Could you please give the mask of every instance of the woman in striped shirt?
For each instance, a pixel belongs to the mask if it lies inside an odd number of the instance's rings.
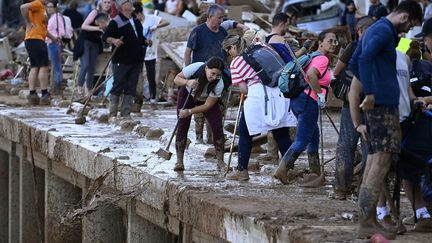
[[[252,139],[254,135],[271,131],[278,145],[280,151],[283,156],[291,144],[288,127],[292,127],[296,126],[296,120],[292,113],[288,111],[289,103],[289,99],[284,98],[278,87],[273,87],[263,86],[262,82],[255,71],[243,58],[242,54],[249,44],[246,40],[236,35],[230,35],[225,38],[223,45],[224,50],[230,55],[233,60],[230,65],[231,76],[233,85],[238,85],[242,94],[247,95],[247,98],[244,103],[244,107],[239,124],[239,146],[237,171],[232,172],[227,178],[235,180],[244,181],[249,179],[248,169],[248,165],[252,147]],[[274,102],[276,109],[272,111],[278,118],[278,122],[271,124],[267,123],[264,111],[268,107],[265,101],[265,93],[266,92],[270,102]],[[260,42],[255,45],[263,45]]]

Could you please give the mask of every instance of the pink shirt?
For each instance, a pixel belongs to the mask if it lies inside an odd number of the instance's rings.
[[[329,86],[331,81],[331,77],[330,70],[328,70],[329,60],[326,56],[322,55],[321,56],[317,56],[313,58],[311,62],[305,70],[305,73],[307,73],[311,67],[312,67],[316,68],[319,72],[320,77],[321,76],[326,72],[324,76],[320,79],[318,81],[320,85],[321,86],[327,87]],[[317,96],[316,92],[312,90],[310,93],[310,97],[317,101]],[[322,88],[321,88],[321,92],[326,95],[327,91],[326,89]],[[304,93],[308,94],[309,93],[309,89],[305,89]],[[307,76],[305,79],[307,83]]]
[[[60,38],[65,34],[65,27],[64,20],[61,14],[57,13],[51,16],[48,21],[48,32],[54,36]],[[46,43],[50,43],[53,41],[47,37],[46,39]]]

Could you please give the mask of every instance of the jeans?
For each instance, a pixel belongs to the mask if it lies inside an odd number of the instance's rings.
[[[297,129],[297,133],[295,139],[293,143],[289,148],[295,152],[302,153],[305,149],[307,145],[307,152],[310,153],[318,152],[319,144],[319,138],[318,117],[319,113],[317,101],[316,101],[303,92],[295,98],[291,99],[290,105],[293,112],[296,117],[298,122]]]
[[[48,46],[48,50],[49,58],[51,62],[53,69],[53,74],[56,88],[60,88],[61,86],[62,79],[61,64],[61,59],[60,54],[62,49],[61,45],[60,45],[56,43],[49,43]]]
[[[114,62],[112,66],[113,68],[113,86],[110,93],[114,95],[121,96],[122,94],[127,95],[136,96],[136,89],[139,77],[141,71],[142,63],[136,64],[114,64]]]
[[[146,60],[145,63],[146,70],[148,82],[149,82],[149,89],[150,99],[155,99],[156,97],[156,68],[156,59],[152,60]]]
[[[359,139],[361,136],[356,130],[352,122],[349,106],[349,102],[345,102],[341,110],[340,133],[337,144],[336,153],[335,166],[336,164],[335,177],[335,181],[334,188],[339,191],[344,192],[349,192],[350,190],[354,167],[355,152]],[[365,141],[361,138],[361,143],[362,161],[364,167],[366,162],[367,156],[367,147]],[[364,117],[361,118],[364,120]]]
[[[94,78],[94,74],[96,66],[96,60],[99,54],[99,43],[96,43],[86,40],[84,42],[84,52],[80,59],[81,67],[80,72],[78,78],[78,86],[82,87],[84,84],[84,82],[86,82],[86,86],[89,90],[93,88]]]
[[[238,170],[242,171],[243,170],[248,169],[248,165],[252,148],[252,140],[253,136],[249,135],[247,125],[245,119],[244,112],[243,112],[240,119],[239,124],[239,139],[238,146],[239,150],[238,155]],[[291,145],[291,141],[290,137],[289,128],[287,127],[283,127],[276,129],[272,130],[273,137],[274,137],[278,145],[280,152],[283,156]]]

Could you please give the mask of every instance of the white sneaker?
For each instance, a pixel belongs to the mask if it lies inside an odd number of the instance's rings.
[[[157,100],[155,99],[150,99],[150,103],[153,104],[157,104]]]

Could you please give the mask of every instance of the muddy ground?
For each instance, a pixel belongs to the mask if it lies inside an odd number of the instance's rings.
[[[174,182],[187,188],[189,192],[200,194],[201,200],[217,205],[224,210],[251,217],[258,222],[265,223],[266,230],[270,235],[282,227],[296,227],[299,231],[292,231],[291,240],[302,242],[324,242],[360,241],[355,238],[355,227],[358,219],[356,198],[355,194],[347,200],[342,201],[331,199],[334,168],[334,159],[325,166],[326,181],[325,185],[319,188],[301,188],[298,180],[289,185],[283,185],[271,177],[271,172],[275,165],[270,162],[255,160],[259,154],[254,154],[251,162],[256,168],[250,171],[251,179],[247,182],[238,182],[225,180],[216,169],[215,159],[205,159],[203,155],[211,145],[195,143],[194,123],[192,122],[189,134],[191,145],[185,156],[185,171],[181,173],[174,173],[175,153],[170,161],[165,161],[153,154],[158,148],[164,147],[174,127],[176,119],[174,107],[165,107],[164,104],[152,105],[146,104],[140,114],[134,114],[133,119],[139,121],[143,125],[163,128],[164,134],[160,140],[150,141],[139,141],[140,144],[145,144],[146,148],[138,153],[133,152],[137,144],[130,140],[126,141],[103,138],[104,134],[92,138],[106,141],[105,145],[101,144],[91,144],[97,147],[108,148],[114,153],[117,147],[121,147],[122,151],[129,150],[132,154],[130,164],[157,176]],[[334,158],[337,140],[337,135],[328,118],[324,116],[324,144],[325,160]],[[24,109],[28,110],[23,99],[1,93],[0,98],[0,110]],[[398,236],[396,242],[428,242],[432,234],[408,232],[404,235]],[[59,114],[65,114],[66,108],[33,107],[34,115],[38,117],[51,113],[52,119],[45,120],[47,125]],[[296,163],[296,170],[302,172],[307,171],[307,159],[304,153]],[[411,216],[410,206],[405,196],[402,197],[402,217]],[[125,134],[115,124],[104,125],[106,130],[110,130],[109,134]],[[232,122],[236,112],[236,108],[229,108],[226,123]],[[330,110],[331,116],[339,129],[339,115],[337,110]],[[90,120],[85,124],[87,130],[91,131],[92,125],[100,127],[96,122]],[[74,130],[73,115],[68,115],[71,129]],[[237,165],[237,155],[234,153],[232,165]],[[232,135],[227,131],[228,145]],[[174,152],[173,145],[170,150]],[[227,153],[224,158],[229,158]],[[69,131],[57,131],[61,133]]]

